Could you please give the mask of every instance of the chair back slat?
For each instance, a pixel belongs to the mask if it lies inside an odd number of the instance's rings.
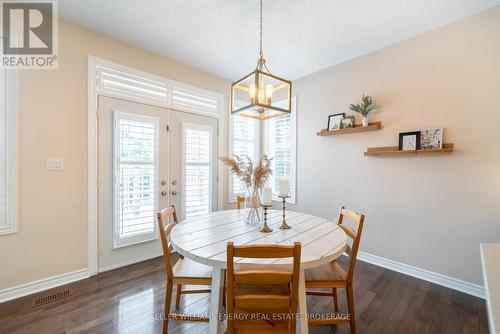
[[[338,222],[338,226],[343,229],[348,236],[353,240],[352,246],[347,245],[346,252],[349,257],[349,268],[347,274],[348,281],[352,283],[353,276],[358,252],[364,221],[365,218],[363,214],[357,213],[343,206],[342,205],[339,211]],[[354,229],[344,224],[344,219],[348,219],[354,222],[356,226]]]
[[[272,245],[268,244],[254,244],[256,245],[242,246],[238,246],[234,247],[234,257],[249,258],[285,258],[294,257],[294,250],[293,246]]]
[[[166,268],[167,274],[167,278],[172,281],[173,275],[173,268],[170,257],[170,247],[169,236],[174,226],[178,223],[175,206],[173,205],[157,213],[161,243],[162,244],[164,261]],[[170,223],[166,225],[166,223],[170,218]]]
[[[355,230],[348,226],[341,224],[338,226],[343,229],[346,234],[353,240],[357,238],[357,232]]]
[[[288,313],[290,315],[288,325],[290,333],[295,333],[295,320],[293,316],[296,312],[297,308],[301,245],[297,243],[292,246],[270,245],[235,246],[230,241],[227,246],[227,310],[228,314],[227,327],[227,333],[230,334],[234,332],[235,320],[234,314],[236,309],[245,311],[274,312]],[[268,269],[269,265],[262,269],[252,266],[252,270],[235,270],[234,261],[234,257],[243,258],[293,258],[293,265],[290,271],[272,268]],[[267,293],[262,291],[263,289],[246,293],[244,291],[235,295],[235,286],[255,286],[257,287],[266,285],[266,287],[279,286],[285,288],[285,293],[278,294],[272,289]]]

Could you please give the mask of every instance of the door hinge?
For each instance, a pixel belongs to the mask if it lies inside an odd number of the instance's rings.
[[[170,127],[167,123],[166,127],[165,127],[167,132],[171,131],[170,130]]]

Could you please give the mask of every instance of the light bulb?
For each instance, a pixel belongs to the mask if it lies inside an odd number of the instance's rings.
[[[254,103],[255,102],[256,92],[256,88],[255,84],[251,84],[250,86],[249,84],[249,92],[251,103]]]
[[[274,88],[273,85],[269,84],[265,86],[265,91],[266,101],[265,103],[270,106],[273,93]]]
[[[265,102],[265,91],[264,93],[263,87],[259,87],[258,94],[258,103],[260,104],[264,104]]]

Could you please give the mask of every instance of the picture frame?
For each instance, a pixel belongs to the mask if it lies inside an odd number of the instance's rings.
[[[353,116],[345,116],[341,121],[341,129],[353,128],[355,123],[355,117]]]
[[[341,129],[341,124],[342,120],[345,116],[345,113],[339,113],[337,114],[330,115],[329,114],[328,119],[327,131],[335,131]]]
[[[429,129],[424,129],[420,131],[421,133],[421,141],[420,139],[422,149],[442,149],[443,141],[443,128],[427,128]]]
[[[417,150],[421,149],[421,132],[419,131],[413,131],[409,132],[405,132],[399,133],[399,150],[407,151],[410,150]]]

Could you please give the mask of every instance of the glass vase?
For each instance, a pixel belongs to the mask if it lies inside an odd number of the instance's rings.
[[[262,220],[262,209],[260,205],[260,194],[259,190],[252,187],[246,189],[245,195],[244,210],[243,209],[245,223],[252,225],[259,225]]]

